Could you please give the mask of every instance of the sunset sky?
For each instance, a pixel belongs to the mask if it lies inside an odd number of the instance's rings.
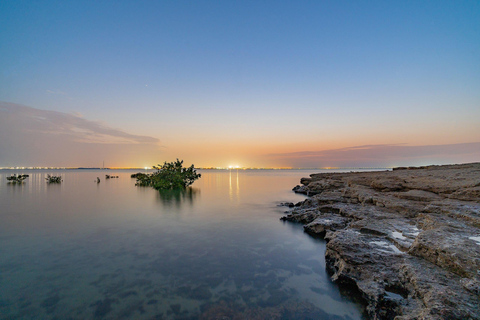
[[[0,1],[0,166],[92,166],[143,167],[180,158],[199,167],[241,166],[246,167],[363,167],[438,164],[480,161],[480,1],[100,1]]]

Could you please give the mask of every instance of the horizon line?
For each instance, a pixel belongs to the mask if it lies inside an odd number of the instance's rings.
[[[363,169],[391,169],[396,167],[195,167],[196,170],[330,170]],[[0,167],[0,170],[144,170],[156,170],[151,167],[80,167],[48,166],[10,166],[8,167]]]

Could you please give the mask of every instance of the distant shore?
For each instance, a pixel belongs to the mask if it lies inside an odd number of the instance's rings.
[[[480,162],[471,164],[396,168],[391,171],[347,173],[320,173],[301,179],[301,185],[294,187],[295,192],[307,194],[309,198],[297,204],[286,204],[291,208],[282,219],[304,224],[304,230],[314,236],[327,240],[326,267],[333,280],[342,288],[352,289],[359,294],[370,319],[480,319]]]
[[[341,170],[351,170],[355,171],[368,170],[391,170],[395,168],[379,167],[349,167],[343,168],[337,167],[315,168],[291,168],[261,167],[238,167],[233,168],[225,167],[197,167],[194,169],[201,170],[313,170],[326,170],[330,171]],[[77,170],[81,169],[96,170],[153,170],[153,168],[138,167],[104,167],[106,168],[98,167],[20,167],[0,167],[0,170]]]

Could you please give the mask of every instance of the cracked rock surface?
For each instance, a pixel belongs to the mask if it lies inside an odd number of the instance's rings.
[[[301,186],[297,186],[292,190],[311,196],[293,208],[281,219],[304,224],[305,231],[314,236],[323,237],[327,242],[326,265],[334,283],[356,289],[366,303],[366,312],[371,319],[480,319],[480,163],[456,165],[396,168],[391,171],[313,174],[308,178],[301,178]]]

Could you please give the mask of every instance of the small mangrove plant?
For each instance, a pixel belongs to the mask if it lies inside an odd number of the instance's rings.
[[[22,174],[18,175],[14,174],[6,178],[9,183],[15,184],[18,183],[23,183],[23,181],[30,175],[26,174]]]
[[[49,174],[48,173],[46,178],[45,178],[47,181],[47,183],[61,183],[63,180],[62,181],[61,176],[53,176]]]
[[[131,178],[137,178],[138,176],[145,175],[144,173],[139,172],[137,173],[131,174]]]
[[[119,178],[119,176],[110,175],[106,174],[105,177],[105,179],[108,179]]]
[[[136,186],[150,186],[158,190],[184,189],[194,183],[194,181],[200,178],[202,174],[198,174],[193,164],[187,168],[183,168],[183,161],[178,159],[174,162],[167,163],[165,161],[163,165],[153,166],[156,171],[150,174],[137,173],[135,177],[137,179]]]

